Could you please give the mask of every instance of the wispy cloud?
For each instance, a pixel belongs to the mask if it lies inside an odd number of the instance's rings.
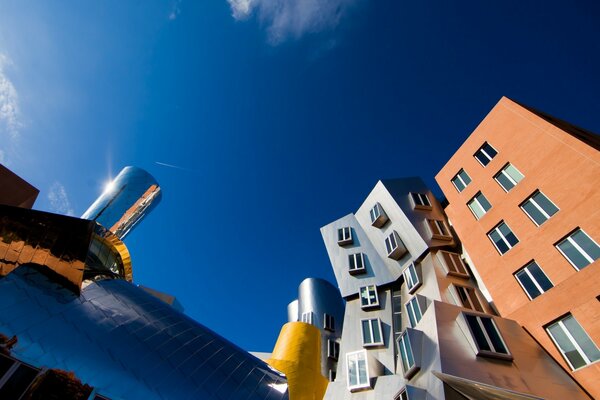
[[[253,15],[257,15],[260,21],[266,24],[271,43],[278,44],[289,38],[297,39],[307,33],[312,33],[334,28],[348,10],[357,0],[227,0],[231,8],[233,17],[237,20],[244,20]]]
[[[171,10],[169,14],[168,19],[172,21],[176,19],[179,15],[181,12],[181,0],[175,0],[172,5]]]
[[[185,171],[194,172],[199,172],[201,171],[197,170],[180,166],[166,163],[155,161],[155,164],[166,167],[170,168],[177,169]]]
[[[61,214],[65,215],[74,216],[74,211],[69,200],[67,193],[64,186],[58,182],[54,182],[51,186],[49,191],[47,197],[50,203],[50,211]]]
[[[0,124],[9,135],[11,139],[15,139],[19,133],[19,128],[21,127],[18,96],[17,92],[11,81],[6,74],[6,69],[12,65],[10,59],[4,54],[0,53]]]

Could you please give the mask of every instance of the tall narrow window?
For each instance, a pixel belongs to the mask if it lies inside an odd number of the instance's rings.
[[[328,358],[330,358],[334,360],[337,360],[339,356],[339,343],[333,339],[329,339],[327,340],[328,348],[327,346],[328,352]]]
[[[25,364],[17,362],[4,374],[6,375],[1,380],[5,380],[0,388],[0,399],[20,399],[30,386],[40,371]]]
[[[313,314],[312,312],[303,312],[301,316],[301,321],[305,323],[312,324],[314,323]]]
[[[524,177],[522,173],[516,169],[513,165],[509,163],[498,173],[494,177],[494,178],[506,192],[510,191],[513,187],[517,185]]]
[[[350,254],[348,258],[349,264],[349,270],[350,274],[356,274],[365,272],[365,264],[364,257],[363,253],[353,253],[355,254]]]
[[[557,248],[577,270],[580,270],[592,263],[600,257],[600,246],[593,240],[582,230],[579,228],[557,244],[556,245]]]
[[[402,310],[401,291],[398,287],[392,290],[392,312],[393,320],[392,318],[394,337],[394,343],[396,343],[402,332]]]
[[[343,246],[354,243],[353,242],[352,233],[352,229],[349,227],[345,227],[338,229],[338,245]]]
[[[378,297],[377,293],[377,289],[375,285],[368,285],[370,286],[361,287],[360,290],[361,307],[364,308],[374,307],[379,305]]]
[[[456,291],[463,306],[472,310],[477,311],[484,312],[483,308],[475,292],[474,288],[461,286],[457,285],[453,285]]]
[[[574,317],[570,313],[556,322],[546,327],[547,331],[569,365],[574,370],[590,364],[596,361],[600,360],[600,352],[596,344],[590,338]]]
[[[383,226],[388,220],[389,219],[387,215],[380,204],[376,203],[374,207],[370,209],[370,215],[372,226],[378,227],[379,228]]]
[[[543,271],[535,261],[532,261],[514,274],[516,278],[530,299],[534,299],[554,286],[548,278]]]
[[[513,247],[519,242],[518,238],[515,236],[508,226],[503,221],[492,230],[488,234],[488,236],[495,246],[501,255],[504,254]]]
[[[412,192],[414,193],[410,193],[414,208],[417,208],[429,210],[432,208],[429,199],[427,195],[422,193],[416,193]]]
[[[451,240],[452,238],[443,220],[433,220],[427,219],[428,225],[432,233],[432,238],[435,239],[447,240]]]
[[[421,319],[422,317],[422,313],[416,296],[406,303],[406,307],[407,313],[411,327],[414,328]]]
[[[377,317],[372,319],[366,319],[361,321],[362,329],[363,343],[363,347],[372,346],[383,345],[383,338],[381,328],[381,321]]]
[[[520,207],[533,222],[538,226],[542,224],[560,210],[540,191],[536,191],[533,195],[526,200]]]
[[[458,191],[458,192],[462,192],[465,188],[471,181],[471,179],[467,173],[466,173],[462,168],[452,179],[451,181],[455,187]]]
[[[489,143],[485,142],[478,150],[474,155],[474,156],[483,166],[487,166],[492,159],[497,155],[497,152]]]
[[[411,341],[411,336],[409,333],[409,329],[406,329],[398,340],[398,346],[400,353],[400,358],[402,365],[403,372],[406,379],[410,379],[420,368],[420,361],[418,362]]]
[[[326,313],[324,313],[324,329],[327,330],[331,331],[335,331],[335,327],[334,318],[333,316]]]
[[[490,317],[468,314],[464,314],[465,318],[478,349],[478,355],[505,356],[511,356],[492,318]]]
[[[484,195],[480,191],[468,202],[468,206],[474,215],[476,219],[480,219],[484,215],[491,209],[491,205]]]
[[[439,254],[442,256],[443,262],[446,267],[449,274],[461,277],[468,277],[469,275],[463,262],[459,254],[444,251],[440,251]]]
[[[413,262],[404,270],[404,275],[405,281],[407,285],[408,292],[412,294],[421,286],[422,282],[420,276],[421,271],[417,271],[417,267]]]
[[[366,350],[359,351],[346,354],[347,377],[348,389],[352,391],[352,390],[370,387],[368,367]]]

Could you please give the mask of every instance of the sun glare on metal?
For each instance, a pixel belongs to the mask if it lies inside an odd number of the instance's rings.
[[[103,192],[110,192],[114,190],[115,188],[115,182],[112,180],[105,183],[104,190]]]

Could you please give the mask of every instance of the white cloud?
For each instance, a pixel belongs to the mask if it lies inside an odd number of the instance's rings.
[[[176,19],[179,15],[181,12],[181,0],[175,0],[172,6],[171,11],[169,14],[168,19],[172,21]]]
[[[4,126],[5,131],[10,135],[10,138],[15,139],[18,135],[21,124],[19,118],[19,104],[17,91],[12,83],[7,76],[5,71],[7,67],[12,65],[8,57],[0,52],[0,124]]]
[[[267,25],[270,41],[275,44],[279,43],[290,37],[296,39],[307,33],[312,33],[334,28],[351,5],[358,0],[227,0],[231,8],[233,17],[238,20],[242,20],[256,14],[261,21]]]
[[[58,182],[54,182],[51,186],[49,191],[47,197],[50,203],[50,211],[61,214],[65,215],[74,216],[74,211],[71,205],[66,191],[63,185]]]

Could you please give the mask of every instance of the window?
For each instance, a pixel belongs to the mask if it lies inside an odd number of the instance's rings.
[[[339,229],[338,230],[338,245],[343,246],[353,243],[352,230],[350,227],[344,227]]]
[[[451,181],[458,191],[458,192],[462,192],[465,188],[471,181],[471,179],[466,172],[462,169],[452,178],[452,180]]]
[[[379,305],[377,290],[376,285],[368,285],[370,286],[361,287],[360,290],[361,308],[365,308],[377,306]]]
[[[457,293],[463,307],[471,309],[477,311],[484,312],[483,308],[475,292],[474,288],[461,286],[457,285],[453,285]]]
[[[326,313],[324,313],[324,329],[327,330],[331,331],[335,331],[335,327],[334,318],[333,316]]]
[[[407,249],[396,231],[392,231],[392,233],[385,239],[385,243],[388,257],[393,259],[398,260],[407,253]]]
[[[590,338],[574,317],[570,314],[568,314],[545,328],[569,365],[574,370],[590,364],[596,361],[600,360],[600,352],[597,346]]]
[[[427,195],[422,193],[410,193],[414,208],[417,208],[429,210],[432,208],[429,199]]]
[[[367,361],[367,353],[365,349],[357,352],[347,353],[346,355],[347,375],[348,389],[352,391],[353,390],[363,388],[370,387],[370,382]]]
[[[408,292],[412,294],[420,287],[422,283],[421,278],[420,264],[419,267],[419,271],[417,271],[417,267],[413,262],[404,270],[404,276],[407,286]]]
[[[535,261],[531,261],[530,263],[515,273],[515,277],[518,281],[530,299],[533,299],[553,287],[552,283],[548,278],[543,271]]]
[[[488,165],[491,160],[497,155],[497,151],[488,143],[486,141],[482,146],[474,155],[474,156],[484,167]]]
[[[401,292],[400,288],[396,288],[392,290],[392,318],[394,343],[398,343],[397,342],[402,332],[402,309]]]
[[[28,389],[40,371],[30,366],[0,355],[0,378],[0,398],[5,399],[19,399]]]
[[[421,319],[422,318],[422,314],[420,306],[416,296],[406,303],[407,314],[409,319],[410,326],[414,328]]]
[[[305,323],[312,324],[313,324],[313,313],[311,312],[306,312],[301,314],[301,321]]]
[[[507,193],[522,180],[524,176],[511,164],[509,163],[498,173],[493,177]]]
[[[428,220],[428,225],[432,233],[432,239],[450,240],[453,238],[449,233],[444,221],[438,220]]]
[[[409,400],[409,398],[405,387],[404,389],[394,397],[394,400]]]
[[[370,210],[370,215],[372,226],[378,227],[378,228],[383,226],[388,221],[388,217],[387,215],[379,203],[376,203],[374,207]]]
[[[415,349],[418,353],[420,351],[419,346],[421,340],[416,340],[421,336],[419,331],[412,330],[408,327],[402,334],[398,340],[398,345],[401,363],[405,378],[410,379],[420,368],[420,355],[415,353]]]
[[[477,355],[483,355],[494,356],[504,358],[512,358],[492,318],[490,317],[467,314],[463,314],[465,318],[470,331],[475,341],[478,351]]]
[[[381,326],[381,321],[377,318],[372,319],[366,319],[361,321],[362,328],[363,346],[372,346],[383,345],[383,340]]]
[[[447,268],[448,274],[457,276],[462,277],[470,277],[463,262],[459,254],[444,251],[440,251],[439,253],[443,259],[444,263]]]
[[[339,356],[339,352],[340,344],[336,341],[332,339],[328,339],[327,343],[327,347],[328,351],[327,356],[332,359],[337,360]]]
[[[593,262],[600,257],[600,248],[597,243],[593,240],[582,230],[578,228],[571,234],[556,245],[557,248],[577,270],[581,270]]]
[[[530,219],[538,226],[539,226],[560,210],[541,192],[537,191],[523,203],[520,206]]]
[[[484,195],[479,191],[467,204],[471,211],[474,215],[477,220],[478,220],[490,210],[491,205]]]
[[[350,274],[356,274],[365,272],[365,266],[364,257],[363,253],[355,253],[349,255],[349,270]]]
[[[336,371],[333,369],[329,369],[328,374],[329,372],[329,381],[331,382],[335,381],[336,377]]]
[[[512,232],[508,226],[503,221],[489,232],[488,236],[502,256],[504,254],[513,247],[519,242],[516,236]]]

